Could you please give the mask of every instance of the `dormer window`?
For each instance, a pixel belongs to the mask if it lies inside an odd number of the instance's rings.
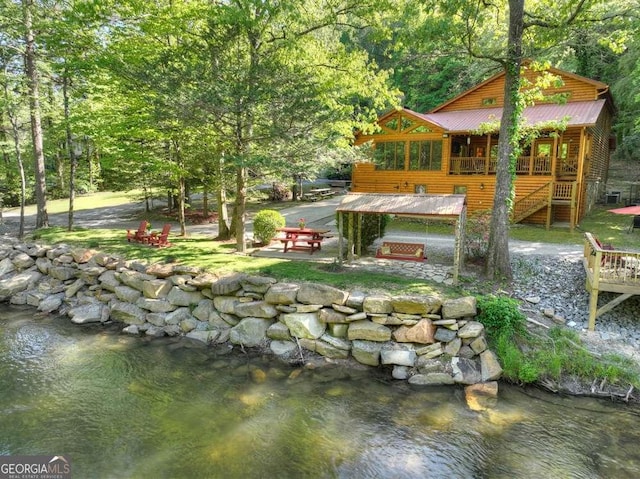
[[[482,101],[482,105],[485,106],[492,106],[496,104],[497,104],[497,100],[495,97],[492,97],[488,98],[483,98]]]

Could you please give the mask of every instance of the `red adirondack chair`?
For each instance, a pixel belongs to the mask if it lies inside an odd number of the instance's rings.
[[[172,245],[168,241],[168,236],[171,228],[171,224],[164,224],[163,228],[161,233],[153,232],[148,238],[148,243],[155,247],[168,247]]]
[[[139,227],[137,231],[133,231],[127,228],[127,242],[144,242],[148,236],[146,233],[147,225],[147,221],[143,219],[140,223]]]

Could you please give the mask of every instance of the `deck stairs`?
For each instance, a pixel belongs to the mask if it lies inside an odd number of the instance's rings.
[[[550,205],[551,197],[551,190],[553,183],[549,182],[526,196],[518,200],[514,205],[511,216],[511,223],[517,223],[540,210]]]

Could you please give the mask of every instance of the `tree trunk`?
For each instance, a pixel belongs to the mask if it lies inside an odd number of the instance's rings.
[[[75,152],[75,147],[72,136],[70,121],[69,101],[68,90],[69,79],[65,71],[63,78],[63,96],[64,116],[66,127],[66,138],[67,148],[70,160],[69,185],[69,200],[68,223],[68,231],[72,231],[74,222],[74,211],[75,189],[75,181],[77,165],[77,160]]]
[[[173,143],[179,172],[178,185],[178,219],[180,226],[181,236],[185,237],[187,236],[185,216],[186,183],[184,175],[184,163],[181,154],[179,141],[174,138]]]
[[[39,94],[39,81],[36,60],[32,13],[33,0],[22,0],[23,18],[25,29],[25,50],[24,57],[30,100],[30,112],[31,126],[34,155],[35,188],[37,207],[36,228],[48,226],[48,218],[46,198],[46,188],[45,165]]]
[[[518,129],[522,110],[519,91],[520,83],[520,70],[522,59],[522,40],[524,25],[524,0],[509,0],[509,31],[508,46],[505,71],[504,104],[500,130],[493,213],[491,219],[486,274],[489,279],[512,279],[512,272],[510,262],[508,233],[510,212],[514,195],[514,181],[516,160],[520,150]]]
[[[219,182],[219,186],[217,194],[218,231],[218,240],[229,240],[231,237],[231,232],[229,224],[229,220],[227,200],[224,176],[225,163],[224,154],[221,154],[216,163],[216,175]]]
[[[246,252],[245,233],[246,205],[247,181],[247,168],[241,165],[237,167],[236,176],[236,199],[234,211],[234,217],[236,229],[235,231],[237,252]]]

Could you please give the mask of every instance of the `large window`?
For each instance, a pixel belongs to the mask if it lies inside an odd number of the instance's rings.
[[[440,171],[442,164],[442,140],[426,140],[424,141],[410,141],[410,153],[409,170],[419,170]]]
[[[377,170],[404,170],[404,156],[405,142],[378,142],[375,147],[374,154],[374,159]]]

